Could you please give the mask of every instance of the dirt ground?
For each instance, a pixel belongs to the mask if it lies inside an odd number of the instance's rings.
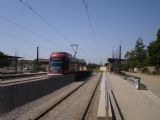
[[[144,88],[150,90],[152,92],[160,98],[160,76],[156,75],[150,75],[139,73],[135,73],[125,72],[128,74],[142,78],[141,79],[141,83],[143,87]]]

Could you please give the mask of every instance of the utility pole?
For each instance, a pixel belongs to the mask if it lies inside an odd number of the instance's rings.
[[[17,65],[18,59],[17,61],[18,57],[17,59],[18,55],[18,49],[15,49],[15,68],[16,74],[18,70],[17,69]]]
[[[113,72],[115,73],[116,66],[115,57],[115,53],[113,47],[112,49],[112,55],[113,61],[113,65],[112,69],[113,67]]]
[[[74,53],[74,57],[75,59],[78,49],[78,44],[71,44],[70,46],[72,47]]]
[[[114,60],[114,51],[112,47],[112,57]]]
[[[119,73],[121,73],[121,45],[120,43],[119,50]]]
[[[37,45],[37,61],[36,61],[38,64],[39,60],[39,47]]]
[[[115,72],[118,73],[119,71],[119,60],[118,56],[119,52],[117,48],[116,51],[116,67]]]

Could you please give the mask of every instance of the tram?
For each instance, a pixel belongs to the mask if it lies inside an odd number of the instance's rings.
[[[84,59],[82,59],[74,58],[70,53],[64,52],[54,52],[56,53],[52,53],[50,56],[49,63],[48,72],[48,76],[64,75],[65,74],[76,72],[81,71],[85,71],[86,69],[86,63]]]

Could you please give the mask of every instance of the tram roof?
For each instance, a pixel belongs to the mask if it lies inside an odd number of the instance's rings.
[[[53,55],[58,55],[56,57],[64,57],[65,56],[65,57],[72,58],[73,57],[72,54],[66,52],[54,52],[50,55],[54,57]],[[61,56],[61,55],[64,55],[64,56]],[[59,56],[58,56],[59,55]]]

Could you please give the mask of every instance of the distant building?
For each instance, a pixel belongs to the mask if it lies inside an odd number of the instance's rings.
[[[0,56],[1,60],[6,59],[11,63],[11,64],[17,62],[15,61],[19,61],[17,60],[23,57],[12,56],[6,55],[4,55],[0,54]]]
[[[38,59],[38,61],[37,60],[36,58],[34,61],[33,59],[33,63],[37,63],[37,61],[39,65],[46,69],[47,71],[49,63],[49,59]]]
[[[109,72],[111,72],[120,73],[121,69],[121,64],[120,63],[126,59],[111,58],[108,58],[109,66],[108,70],[109,68]]]
[[[107,67],[103,66],[101,66],[100,69],[100,71],[102,71],[106,72],[107,71]]]
[[[18,72],[18,60],[23,57],[12,56],[1,54],[0,55],[0,63],[1,71],[0,72],[3,73],[13,73]]]

